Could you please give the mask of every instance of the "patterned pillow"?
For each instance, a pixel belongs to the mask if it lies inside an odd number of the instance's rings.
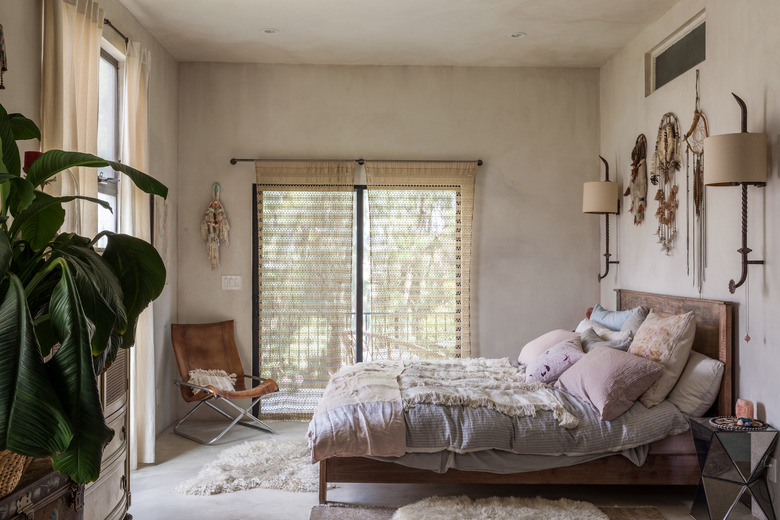
[[[664,366],[663,374],[639,399],[648,408],[658,404],[663,401],[675,385],[687,362],[692,346],[696,328],[696,323],[692,312],[680,315],[670,315],[658,313],[651,311],[649,315],[639,328],[628,352],[660,363]]]
[[[550,384],[554,383],[563,373],[575,363],[581,359],[584,354],[578,338],[574,338],[555,345],[537,357],[526,366],[526,383],[540,382]]]

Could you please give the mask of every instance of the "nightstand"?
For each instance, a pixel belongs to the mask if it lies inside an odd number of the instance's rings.
[[[734,518],[741,518],[746,512],[749,516],[754,504],[761,509],[768,519],[776,520],[765,477],[766,463],[773,451],[777,440],[778,431],[770,427],[763,429],[736,431],[720,429],[710,424],[709,418],[691,418],[689,421],[698,457],[701,474],[698,491],[690,515],[697,520],[708,520]]]

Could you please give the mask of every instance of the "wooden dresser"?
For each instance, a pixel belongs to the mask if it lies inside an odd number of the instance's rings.
[[[84,500],[84,520],[119,520],[132,518],[127,513],[130,506],[129,437],[129,377],[130,359],[128,350],[121,349],[115,361],[99,379],[101,398],[107,425],[115,431],[114,437],[104,450],[100,478],[86,486]]]

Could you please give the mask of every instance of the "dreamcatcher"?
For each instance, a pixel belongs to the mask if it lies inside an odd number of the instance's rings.
[[[699,71],[696,70],[696,94],[694,115],[692,125],[684,137],[687,146],[686,153],[686,164],[687,172],[686,177],[690,176],[691,162],[690,154],[693,154],[693,211],[686,209],[686,220],[693,213],[694,222],[693,229],[693,253],[688,252],[689,271],[690,275],[690,260],[693,259],[693,272],[694,282],[700,294],[703,288],[705,260],[705,242],[704,193],[703,170],[703,143],[708,134],[707,121],[700,108],[699,89]],[[688,186],[690,190],[690,180]]]
[[[624,191],[624,196],[630,196],[631,203],[630,212],[634,214],[634,224],[639,225],[643,222],[646,205],[647,185],[646,149],[647,145],[645,134],[640,134],[637,138],[631,155],[632,161],[631,173],[628,188]]]
[[[671,252],[677,235],[676,214],[679,206],[676,173],[681,168],[680,149],[680,137],[679,124],[676,115],[670,112],[664,115],[659,126],[655,152],[653,159],[653,173],[651,177],[651,182],[659,187],[654,198],[659,204],[656,214],[658,222],[657,234],[662,251],[667,254]]]
[[[215,270],[219,263],[219,251],[220,241],[224,241],[225,245],[229,245],[229,237],[228,233],[230,228],[225,211],[219,199],[221,188],[219,184],[215,183],[212,188],[212,200],[209,204],[205,212],[204,217],[201,223],[201,236],[206,242],[208,255],[210,260],[211,270]]]

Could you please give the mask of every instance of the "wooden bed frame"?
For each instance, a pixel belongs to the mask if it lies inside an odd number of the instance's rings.
[[[697,485],[699,480],[699,468],[696,454],[690,432],[685,432],[651,444],[647,461],[639,468],[621,455],[614,455],[572,466],[532,472],[509,474],[454,470],[440,473],[362,457],[332,457],[320,462],[319,503],[327,503],[327,483],[415,483],[438,484],[569,484]],[[692,349],[724,362],[725,368],[719,396],[711,414],[731,415],[733,408],[733,307],[731,302],[662,295],[617,289],[617,310],[630,309],[640,305],[661,312],[677,314],[693,311],[698,325]]]

